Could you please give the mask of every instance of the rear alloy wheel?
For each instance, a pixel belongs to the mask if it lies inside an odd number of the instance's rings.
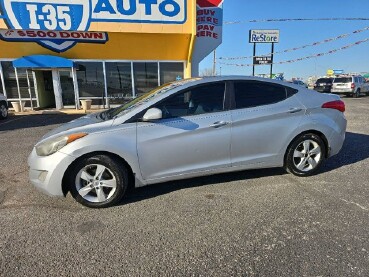
[[[93,208],[103,208],[112,206],[118,203],[123,197],[128,185],[128,172],[124,165],[117,160],[109,156],[103,155],[98,155],[93,157],[82,159],[74,166],[69,178],[70,191],[75,200],[85,206]]]
[[[287,151],[285,166],[286,170],[291,173],[297,176],[309,176],[314,174],[319,168],[325,157],[326,149],[325,145],[321,138],[314,134],[304,134],[297,138],[290,146]]]
[[[8,116],[8,109],[7,105],[3,102],[1,103],[0,104],[0,119],[6,119]]]

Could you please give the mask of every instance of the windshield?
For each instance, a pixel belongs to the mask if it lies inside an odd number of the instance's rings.
[[[187,79],[179,81],[177,81],[165,84],[154,89],[144,94],[139,97],[134,99],[127,103],[120,106],[119,107],[110,109],[100,114],[101,119],[110,119],[119,115],[122,115],[127,113],[131,110],[141,105],[146,103],[151,100],[173,89],[191,82],[202,79],[200,78],[193,78],[191,79]]]

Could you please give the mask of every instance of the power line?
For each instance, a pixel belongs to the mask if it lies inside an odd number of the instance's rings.
[[[236,21],[232,21],[224,22],[224,25],[240,24],[247,23],[253,23],[272,22],[280,22],[301,21],[299,22],[306,21],[369,21],[369,18],[292,18],[290,19],[262,19],[248,20]]]
[[[315,58],[331,54],[335,53],[339,51],[344,50],[369,41],[369,38],[366,39],[362,40],[361,40],[351,44],[335,49],[325,52],[316,54],[314,55],[306,56],[301,58],[290,60],[283,61],[272,63],[275,64],[284,64],[297,62],[313,58]],[[228,65],[226,66],[231,66],[246,67],[253,66],[253,64],[241,64],[229,63],[219,62],[219,64]],[[255,66],[259,66],[261,65],[257,65]]]
[[[274,54],[279,54],[300,50],[309,47],[311,47],[338,40],[350,36],[350,35],[360,33],[369,30],[369,27],[365,27],[365,28],[353,31],[354,32],[344,34],[331,38],[330,38],[317,42],[310,43],[302,46],[291,48],[284,50],[278,51],[274,53],[263,54],[262,56],[270,56],[271,54],[276,55]],[[249,59],[255,57],[253,56],[241,56],[239,57],[219,57],[218,60],[234,60]]]

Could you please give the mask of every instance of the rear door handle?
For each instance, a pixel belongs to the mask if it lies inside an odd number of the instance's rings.
[[[229,122],[223,121],[220,121],[216,122],[209,126],[215,128],[219,128],[225,126],[229,124]]]
[[[299,112],[303,110],[302,108],[290,108],[288,112],[291,113],[295,113]]]

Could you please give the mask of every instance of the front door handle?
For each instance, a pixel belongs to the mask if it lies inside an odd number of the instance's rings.
[[[215,128],[219,128],[225,126],[229,124],[229,122],[223,121],[220,121],[216,122],[209,126]]]
[[[290,108],[288,112],[291,113],[295,113],[299,112],[303,110],[302,108]]]

